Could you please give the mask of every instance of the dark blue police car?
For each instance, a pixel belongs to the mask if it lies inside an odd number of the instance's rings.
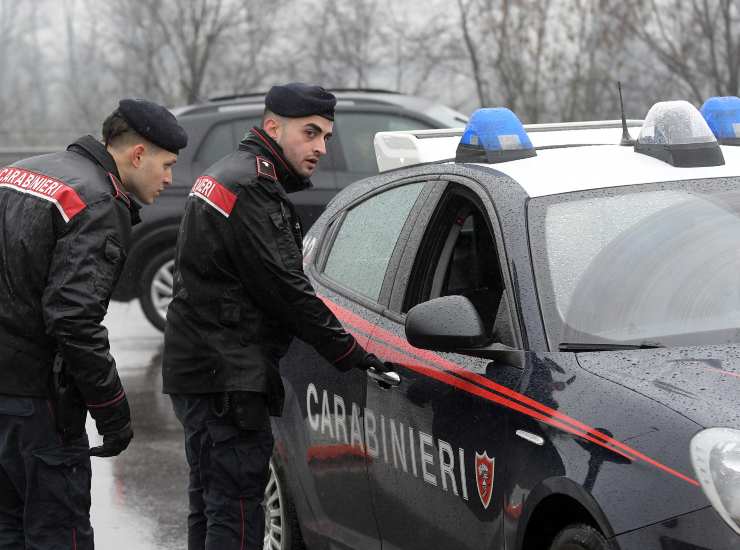
[[[304,240],[304,266],[320,296],[366,348],[394,366],[399,379],[380,378],[374,373],[339,373],[304,342],[296,341],[281,365],[287,394],[284,416],[275,421],[276,446],[266,498],[266,548],[356,549],[676,550],[740,548],[740,151],[736,131],[740,127],[735,101],[709,102],[702,115],[686,102],[657,103],[648,114],[635,145],[618,145],[621,129],[598,124],[524,130],[512,113],[500,109],[475,112],[464,133],[439,131],[381,134],[375,140],[381,166],[405,165],[411,159],[456,157],[456,161],[407,166],[358,182],[338,194]],[[583,142],[615,144],[566,146]]]

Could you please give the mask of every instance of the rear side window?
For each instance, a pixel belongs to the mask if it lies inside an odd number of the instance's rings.
[[[335,125],[337,135],[343,151],[348,172],[369,173],[370,174],[377,173],[377,167],[374,149],[374,137],[377,132],[426,129],[432,128],[428,124],[411,118],[385,113],[359,113],[343,112],[337,114]]]
[[[356,292],[374,301],[378,300],[387,267],[405,222],[423,187],[423,182],[395,188],[372,197],[348,211],[329,252],[324,270],[324,274],[343,286]]]

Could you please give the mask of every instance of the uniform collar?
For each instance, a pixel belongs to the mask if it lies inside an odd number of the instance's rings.
[[[278,180],[287,193],[291,193],[304,190],[313,186],[309,178],[302,178],[292,169],[284,157],[282,148],[265,132],[257,127],[253,127],[240,144],[238,149],[253,152],[266,157],[273,162]]]
[[[101,166],[107,173],[116,197],[120,198],[127,206],[130,212],[132,225],[135,225],[141,221],[139,213],[141,206],[131,195],[125,191],[121,183],[120,175],[115,161],[102,143],[89,134],[80,138],[76,141],[68,146],[67,150],[77,153]]]

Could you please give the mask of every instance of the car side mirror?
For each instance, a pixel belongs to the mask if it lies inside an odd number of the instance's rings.
[[[452,295],[438,298],[419,304],[410,309],[407,315],[405,325],[406,337],[410,344],[418,348],[440,351],[453,351],[459,349],[480,347],[487,345],[490,338],[486,335],[483,323],[477,311],[469,299],[463,296]]]

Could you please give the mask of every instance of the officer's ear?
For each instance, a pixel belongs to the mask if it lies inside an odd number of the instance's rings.
[[[142,143],[137,143],[130,148],[129,155],[129,159],[132,165],[137,169],[141,166],[143,157],[146,152],[146,148]]]
[[[269,113],[264,117],[263,122],[263,130],[273,139],[277,141],[279,137],[281,125],[282,122],[279,117],[271,113]]]

